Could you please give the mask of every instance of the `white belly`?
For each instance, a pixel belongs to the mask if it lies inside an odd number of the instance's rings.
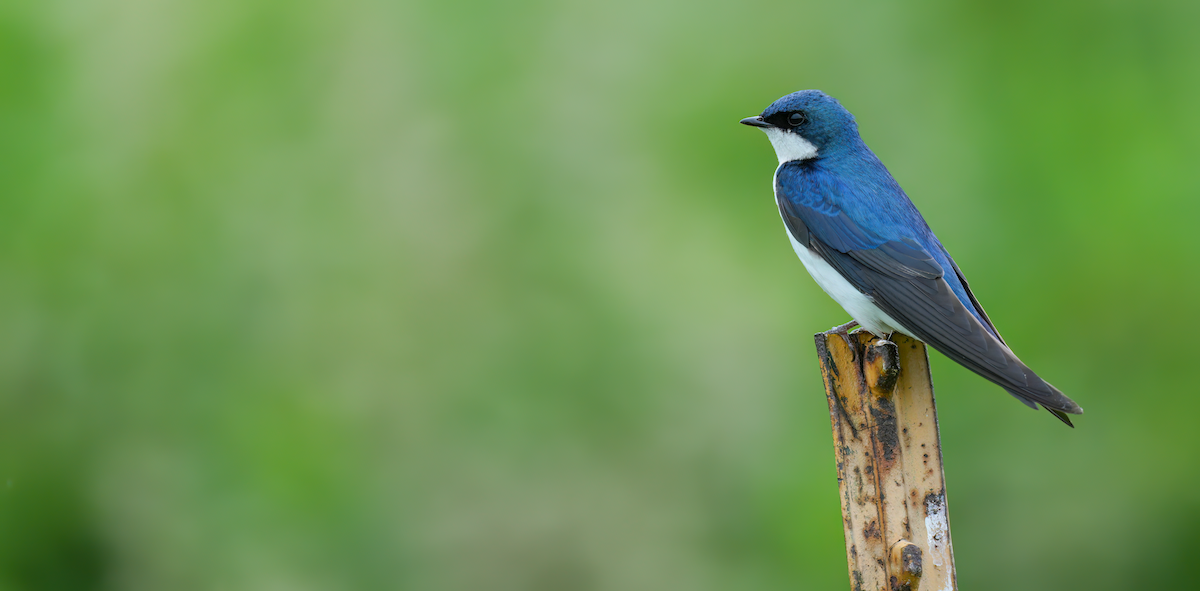
[[[911,332],[906,330],[874,304],[870,297],[862,293],[838,273],[833,267],[796,240],[785,227],[785,231],[796,253],[807,270],[821,288],[850,314],[862,327],[876,335],[882,337],[893,332],[898,331],[911,336]]]

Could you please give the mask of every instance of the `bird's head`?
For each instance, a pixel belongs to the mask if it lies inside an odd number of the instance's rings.
[[[742,119],[740,123],[760,128],[766,133],[774,148],[781,163],[796,160],[804,160],[830,155],[853,144],[858,138],[858,130],[853,116],[835,99],[818,90],[803,90],[781,97],[766,108],[761,115]]]

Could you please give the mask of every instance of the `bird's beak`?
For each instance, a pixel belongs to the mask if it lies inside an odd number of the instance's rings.
[[[742,124],[755,127],[764,128],[773,127],[770,123],[766,122],[761,116],[753,116],[739,120]]]

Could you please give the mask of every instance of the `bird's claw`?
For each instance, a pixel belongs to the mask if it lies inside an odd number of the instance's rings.
[[[851,321],[842,325],[833,328],[828,332],[830,332],[840,335],[845,342],[848,348],[852,353],[856,351],[856,347],[849,335],[849,330],[858,327],[859,323],[855,320],[851,320]]]

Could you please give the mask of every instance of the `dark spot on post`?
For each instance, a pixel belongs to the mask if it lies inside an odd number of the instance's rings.
[[[889,554],[890,569],[889,590],[894,591],[915,591],[919,585],[922,572],[922,552],[919,547],[906,539],[902,539],[890,549]]]
[[[931,492],[927,494],[924,500],[924,510],[927,518],[931,512],[938,513],[944,511],[945,505],[945,499],[944,488],[943,491]]]
[[[875,422],[875,431],[882,449],[884,461],[894,461],[896,448],[899,444],[898,430],[894,403],[888,398],[878,398],[870,409]]]
[[[922,556],[921,549],[915,545],[908,545],[903,548],[902,553],[902,571],[915,577],[919,577],[923,575]]]
[[[894,343],[886,340],[879,340],[867,346],[864,355],[864,376],[871,375],[874,371],[866,371],[867,366],[878,366],[878,374],[870,386],[884,394],[890,394],[894,390],[900,369],[898,350]]]
[[[824,362],[827,368],[830,373],[832,379],[836,384],[836,378],[840,377],[840,373],[835,362],[834,361],[831,354],[827,353],[824,358]]]
[[[881,540],[882,536],[876,521],[872,520],[863,530],[864,537],[869,539],[873,538]]]
[[[836,394],[836,388],[832,395],[839,413],[841,416],[844,423],[850,428],[851,434],[854,439],[859,439],[858,432],[855,422],[849,413],[846,407],[846,401],[844,397]]]
[[[852,576],[854,580],[854,591],[863,591],[863,576],[859,570],[856,569],[852,571]]]

